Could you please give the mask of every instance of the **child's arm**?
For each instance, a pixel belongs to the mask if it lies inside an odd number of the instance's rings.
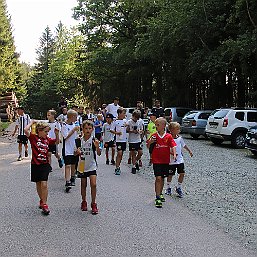
[[[147,145],[146,143],[148,150],[150,148],[151,144],[156,143],[156,137],[155,136],[151,136],[149,140],[147,141]]]
[[[184,145],[184,147],[189,153],[191,158],[193,155],[193,154],[189,147],[186,145]]]
[[[31,121],[24,129],[25,134],[28,138],[30,135],[30,129],[33,124],[37,122],[35,120],[31,120]]]
[[[16,133],[19,126],[18,124],[14,126],[16,127],[15,128],[12,134],[13,137]]]
[[[98,157],[99,156],[101,155],[100,143],[99,140],[95,140],[94,143]]]
[[[59,131],[56,127],[55,129],[54,133],[55,131],[56,140],[55,144],[58,145],[60,143],[59,132]]]
[[[67,139],[72,136],[75,132],[75,131],[79,131],[80,127],[79,126],[75,126],[68,134],[68,132],[65,125],[62,127],[62,132],[64,139]]]
[[[173,156],[173,160],[176,161],[177,155],[176,150],[176,146],[175,146],[171,148],[171,153]]]

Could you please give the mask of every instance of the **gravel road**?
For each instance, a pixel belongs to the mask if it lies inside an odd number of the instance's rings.
[[[113,166],[104,165],[104,155],[99,158],[98,187],[98,203],[100,211],[99,215],[94,216],[88,212],[80,211],[80,191],[79,182],[69,195],[64,190],[63,171],[57,167],[58,163],[54,162],[53,169],[49,179],[49,205],[52,213],[47,217],[42,215],[37,207],[38,201],[35,191],[35,186],[30,181],[29,158],[17,163],[17,145],[14,141],[1,136],[0,141],[0,178],[1,182],[0,207],[0,229],[1,233],[0,256],[130,256],[166,256],[183,257],[200,256],[252,257],[257,256],[257,252],[254,248],[256,232],[256,214],[254,210],[254,185],[256,177],[252,175],[252,181],[249,176],[256,170],[255,159],[250,157],[247,152],[230,149],[224,147],[214,148],[206,141],[185,140],[193,150],[195,155],[192,159],[186,158],[188,174],[185,185],[186,195],[184,199],[179,199],[174,196],[168,198],[162,209],[155,208],[153,203],[154,195],[151,171],[149,167],[137,175],[132,175],[128,166],[123,164],[121,176],[115,176]],[[211,163],[211,155],[223,157],[224,162]],[[251,194],[246,192],[245,185],[253,190]],[[232,175],[228,176],[228,171],[232,169]]]

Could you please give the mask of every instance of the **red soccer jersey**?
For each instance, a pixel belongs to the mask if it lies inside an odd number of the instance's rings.
[[[31,163],[34,164],[38,165],[42,164],[46,164],[49,162],[48,157],[48,153],[49,145],[55,143],[56,139],[52,139],[48,137],[46,138],[40,138],[38,135],[30,134],[29,138],[28,138],[31,144],[32,152],[32,158]]]
[[[156,131],[151,137],[155,136],[156,138],[156,143],[153,149],[152,156],[152,163],[155,164],[169,164],[170,162],[171,148],[175,147],[176,145],[176,144],[171,134],[167,133],[166,133],[161,137]]]

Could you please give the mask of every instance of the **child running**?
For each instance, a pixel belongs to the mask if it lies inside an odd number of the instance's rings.
[[[65,177],[66,185],[65,183],[66,192],[70,192],[71,186],[75,186],[75,166],[77,158],[74,154],[74,150],[76,150],[76,146],[75,141],[77,137],[77,133],[80,129],[80,126],[76,126],[75,123],[77,120],[77,112],[72,109],[68,111],[67,115],[67,119],[66,123],[63,123],[61,131],[64,139],[63,144],[63,155],[65,166]]]
[[[126,110],[123,108],[119,108],[117,111],[118,116],[117,118],[112,124],[110,131],[115,135],[116,135],[116,145],[117,151],[116,162],[115,175],[119,175],[121,174],[120,165],[123,155],[123,153],[126,149],[126,144],[127,138],[126,131],[127,121],[125,118],[126,114]]]
[[[143,153],[142,148],[142,137],[141,137],[144,132],[144,130],[143,123],[139,121],[141,114],[140,110],[136,110],[132,113],[132,117],[128,122],[127,127],[127,131],[129,134],[128,140],[129,144],[129,150],[131,154],[132,164],[133,165],[131,173],[136,175],[136,170],[139,170],[139,165],[138,161],[139,161]]]
[[[95,132],[95,136],[101,143],[102,141],[102,128],[104,123],[103,122],[103,115],[101,114],[97,114],[97,119],[94,123]]]
[[[31,170],[31,181],[36,183],[36,187],[38,195],[40,200],[39,204],[39,208],[42,209],[42,214],[48,215],[50,212],[49,208],[47,204],[48,192],[48,187],[47,183],[50,170],[51,172],[51,167],[49,163],[48,156],[48,150],[49,146],[58,143],[58,137],[56,136],[56,139],[52,139],[47,136],[50,129],[50,127],[47,123],[43,122],[38,122],[36,126],[36,134],[30,133],[30,129],[32,125],[35,121],[30,122],[24,129],[24,131],[29,140],[31,144],[32,151]],[[56,134],[59,132],[55,129]]]
[[[22,159],[22,145],[24,145],[25,151],[25,157],[28,157],[28,139],[25,133],[25,127],[30,123],[30,119],[29,115],[24,113],[24,108],[22,107],[18,107],[17,110],[17,112],[19,116],[16,121],[16,123],[14,131],[12,135],[13,137],[16,133],[18,129],[18,136],[17,138],[19,155],[17,159],[17,161],[21,161]]]
[[[109,150],[111,147],[111,164],[114,165],[115,165],[114,157],[115,155],[115,147],[114,134],[110,132],[110,129],[112,125],[113,119],[113,115],[109,113],[109,114],[106,115],[106,123],[104,123],[103,128],[103,142],[104,146],[106,149],[106,163],[108,166],[110,162],[109,159]]]
[[[146,130],[147,137],[147,141],[155,132],[156,134],[156,128],[155,123],[156,119],[156,115],[155,113],[151,113],[150,116],[150,121],[148,125],[147,126],[147,132]],[[152,164],[152,147],[150,147],[149,150],[150,158],[149,162],[149,166],[153,165]]]
[[[164,184],[164,178],[168,176],[169,172],[169,166],[171,155],[172,153],[174,161],[176,158],[176,144],[171,135],[171,134],[166,133],[166,122],[165,118],[159,117],[161,118],[156,119],[155,123],[157,132],[153,134],[150,138],[147,143],[147,147],[150,148],[152,144],[154,144],[152,154],[152,159],[155,178],[155,191],[156,195],[155,206],[158,208],[162,208],[162,202],[165,202],[165,199],[162,193]]]
[[[176,122],[171,122],[169,125],[169,130],[176,143],[176,149],[177,157],[175,161],[172,157],[170,161],[170,166],[169,175],[167,179],[167,188],[165,192],[167,195],[171,195],[172,191],[170,186],[172,179],[172,178],[175,174],[176,170],[178,174],[178,183],[175,189],[177,194],[179,195],[177,196],[181,198],[183,197],[182,184],[184,179],[185,173],[184,166],[184,162],[182,150],[183,148],[187,150],[192,158],[193,154],[192,152],[185,143],[182,137],[179,135],[180,131],[180,124]]]
[[[96,152],[99,157],[101,154],[101,150],[99,146],[99,141],[93,137],[94,123],[91,121],[85,120],[82,125],[83,136],[80,140],[76,154],[80,155],[80,160],[78,168],[78,177],[81,178],[81,194],[82,198],[81,209],[83,211],[87,211],[86,191],[87,187],[87,179],[89,176],[91,191],[91,204],[92,214],[98,214],[98,210],[96,202],[96,178],[97,174],[96,173],[97,169],[96,156]]]
[[[48,123],[50,127],[50,130],[48,136],[52,139],[56,139],[56,135],[57,137],[59,142],[59,133],[61,129],[60,124],[55,118],[56,116],[56,111],[54,110],[48,110],[47,115]],[[51,157],[53,153],[58,160],[59,168],[61,168],[63,167],[63,162],[58,152],[58,144],[54,144],[56,145],[51,145],[49,146],[48,155],[49,163],[51,166]]]

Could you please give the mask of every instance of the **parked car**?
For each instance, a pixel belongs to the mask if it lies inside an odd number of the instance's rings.
[[[218,145],[225,141],[231,141],[232,146],[236,148],[244,148],[245,144],[245,140],[246,134],[249,128],[257,125],[257,109],[251,108],[220,108],[222,109],[217,109],[209,116],[208,121],[206,127],[206,134],[210,139],[213,143]]]
[[[182,123],[182,119],[187,112],[192,111],[192,108],[182,107],[168,107],[164,109],[165,115],[165,119],[166,117],[167,122],[171,122],[171,121],[180,123],[180,124]]]
[[[211,110],[194,110],[189,112],[182,118],[182,122],[181,131],[182,129],[183,133],[187,133],[191,135],[191,136],[196,139],[201,135],[206,137],[205,133],[205,129],[207,124],[207,121],[209,117],[212,112]]]
[[[257,156],[257,125],[255,126],[250,128],[247,133],[246,136],[245,144],[245,148],[249,149],[253,154]]]

